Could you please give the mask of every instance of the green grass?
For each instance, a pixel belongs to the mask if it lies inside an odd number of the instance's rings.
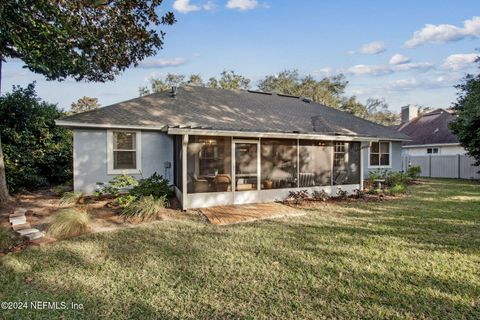
[[[45,310],[0,311],[0,317],[9,318],[85,318],[107,318],[112,319],[145,318],[219,319],[232,318],[273,319],[480,319],[480,184],[467,181],[443,180],[428,180],[426,184],[413,186],[409,197],[393,201],[365,203],[320,204],[321,209],[310,210],[307,216],[224,227],[217,227],[193,221],[161,221],[144,226],[105,233],[88,235],[2,258],[0,270],[0,301],[61,301],[83,303],[84,311],[51,311]],[[33,280],[27,283],[24,277],[29,277]]]

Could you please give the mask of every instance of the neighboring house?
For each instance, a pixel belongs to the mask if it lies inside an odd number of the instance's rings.
[[[478,172],[480,168],[472,166],[474,160],[470,157],[466,155],[466,151],[460,144],[457,137],[451,131],[447,125],[455,118],[448,110],[442,109],[438,109],[424,113],[419,115],[417,106],[410,105],[401,108],[401,114],[402,124],[396,128],[398,131],[411,137],[411,140],[403,142],[402,149],[402,168],[405,169],[410,165],[420,166],[422,170],[422,176],[436,177],[476,179],[480,178]]]
[[[465,148],[461,147],[457,137],[452,132],[447,125],[455,118],[450,112],[444,109],[439,109],[418,115],[418,108],[412,105],[408,106],[402,107],[401,112],[402,123],[397,130],[411,137],[411,140],[403,143],[402,148],[402,153],[404,156],[408,155],[412,156],[433,155],[462,155],[466,154]]]
[[[168,92],[151,94],[91,111],[69,116],[57,121],[58,125],[74,129],[74,190],[92,194],[98,182],[107,182],[115,175],[126,173],[138,178],[151,176],[154,172],[162,174],[173,183],[176,194],[184,209],[230,204],[265,202],[284,199],[291,190],[322,190],[335,195],[339,186],[350,193],[355,189],[361,188],[363,179],[371,169],[384,168],[391,170],[401,170],[401,143],[409,138],[399,132],[300,97],[252,91],[238,91],[185,86]]]

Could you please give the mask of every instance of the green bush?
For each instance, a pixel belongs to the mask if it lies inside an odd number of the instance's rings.
[[[375,169],[377,170],[373,170],[369,171],[368,175],[368,179],[373,181],[374,180],[381,180],[385,179],[388,173],[388,170],[384,169]]]
[[[161,197],[157,198],[151,195],[142,197],[126,206],[122,211],[122,215],[129,217],[139,218],[143,220],[156,218],[159,213],[163,211],[163,210],[167,204],[167,200],[165,195]]]
[[[58,239],[63,239],[67,238],[81,235],[88,232],[90,228],[90,217],[86,211],[73,208],[68,208],[59,210],[53,217],[53,221],[48,230],[48,234]]]
[[[337,197],[342,200],[347,199],[348,195],[348,192],[339,187],[337,187]]]
[[[137,185],[130,190],[130,194],[139,197],[153,196],[155,198],[160,198],[164,197],[167,198],[171,195],[172,191],[167,179],[165,179],[160,175],[155,173],[148,178],[140,180]]]
[[[60,200],[60,205],[63,206],[71,206],[77,204],[83,196],[83,193],[79,192],[64,192]]]
[[[328,193],[323,189],[319,191],[314,191],[312,194],[312,198],[317,201],[327,201],[330,197]]]
[[[97,182],[98,189],[95,193],[96,196],[107,195],[118,196],[122,191],[126,191],[130,188],[138,185],[139,181],[131,176],[126,174],[115,176],[115,177],[106,184],[99,182]]]
[[[407,170],[407,175],[412,179],[416,179],[420,176],[421,172],[421,167],[419,166],[410,166]]]
[[[128,194],[127,195],[123,195],[119,196],[115,199],[115,203],[121,207],[126,207],[130,205],[132,203],[137,200],[137,196],[136,196]]]
[[[389,190],[391,194],[395,195],[399,194],[403,194],[406,193],[407,188],[406,187],[404,184],[397,184],[392,187],[391,186],[390,190]]]
[[[72,178],[72,134],[70,130],[56,126],[54,121],[66,114],[55,105],[41,101],[36,94],[34,84],[30,84],[25,89],[15,85],[12,91],[0,97],[0,132],[5,164],[6,177],[9,190],[14,193],[54,184],[62,183]]]
[[[12,229],[4,227],[0,227],[0,252],[5,251],[14,246],[21,243],[21,239]]]
[[[386,186],[390,187],[401,184],[406,186],[408,183],[410,179],[405,173],[401,172],[390,172],[386,175],[385,182]]]

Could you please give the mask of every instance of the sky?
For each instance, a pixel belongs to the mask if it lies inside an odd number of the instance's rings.
[[[467,72],[476,72],[478,68],[474,61],[480,47],[480,0],[421,0],[380,0],[376,1],[340,0],[330,1],[300,0],[164,0],[158,12],[173,11],[178,22],[172,26],[160,26],[166,33],[164,48],[153,57],[148,58],[137,67],[131,67],[111,82],[103,83],[76,82],[68,79],[62,82],[48,81],[24,68],[21,60],[9,60],[3,66],[2,91],[10,91],[13,85],[25,85],[36,80],[38,96],[68,111],[72,102],[84,96],[97,97],[102,106],[137,97],[139,86],[149,85],[149,79],[172,73],[191,74],[199,72],[204,79],[218,75],[224,70],[232,70],[251,79],[253,88],[267,75],[277,74],[286,69],[297,69],[301,75],[311,74],[318,79],[340,73],[344,74],[349,82],[346,94],[356,96],[363,103],[368,97],[385,98],[392,111],[399,111],[401,106],[415,104],[427,107],[449,107],[456,97],[455,86]]]

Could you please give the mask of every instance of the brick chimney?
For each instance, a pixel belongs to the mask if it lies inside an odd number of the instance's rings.
[[[418,115],[418,107],[417,107],[414,105],[409,105],[401,107],[401,124],[404,124],[417,117]]]

